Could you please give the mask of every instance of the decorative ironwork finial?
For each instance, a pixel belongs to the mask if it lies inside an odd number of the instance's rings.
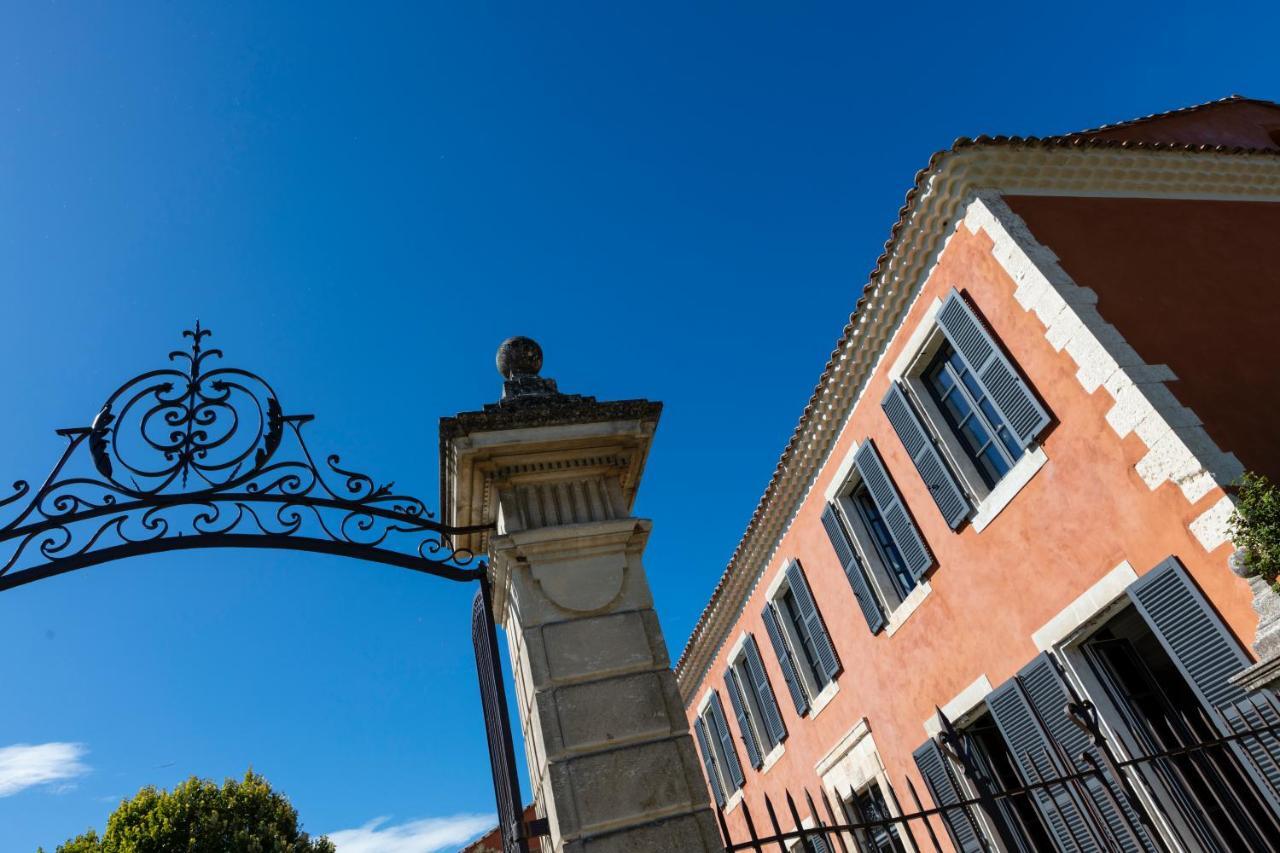
[[[15,482],[12,494],[0,496],[0,589],[128,554],[206,546],[281,547],[357,556],[465,581],[483,574],[483,565],[467,569],[475,555],[452,546],[451,534],[487,528],[451,528],[436,521],[422,501],[342,466],[336,453],[317,465],[300,431],[310,415],[286,415],[272,386],[255,373],[221,364],[222,351],[202,344],[212,333],[198,322],[182,334],[191,341],[188,349],[169,352],[170,364],[130,379],[107,398],[89,428],[58,430],[70,442],[50,476],[34,494],[26,481]]]

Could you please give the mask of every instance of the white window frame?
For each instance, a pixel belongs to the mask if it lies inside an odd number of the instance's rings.
[[[790,615],[780,601],[784,594],[790,591],[790,583],[786,576],[786,568],[794,561],[788,560],[779,568],[767,589],[766,596],[768,606],[773,607],[784,640],[791,652],[797,677],[809,700],[809,707],[806,717],[815,718],[829,704],[839,690],[838,678],[833,678],[824,686],[818,686],[819,675],[809,664],[803,650],[803,645]]]
[[[887,374],[889,380],[900,384],[921,416],[926,428],[937,441],[945,460],[956,474],[962,488],[969,496],[971,507],[969,521],[975,532],[979,533],[988,526],[1048,461],[1041,443],[1033,441],[1005,475],[992,487],[988,487],[960,440],[935,402],[922,376],[947,339],[937,323],[937,316],[944,302],[935,297]]]
[[[727,761],[723,749],[723,745],[718,735],[714,721],[710,714],[710,708],[715,688],[708,688],[698,706],[697,717],[702,723],[707,736],[708,746],[712,752],[717,781],[725,797],[724,811],[728,812],[742,801],[745,784],[745,771],[744,773],[744,786],[738,786],[733,780],[726,778]],[[729,729],[729,738],[732,743],[733,732]],[[725,723],[728,728],[728,712],[726,712]],[[721,706],[725,705],[722,699]]]
[[[750,689],[744,690],[741,696],[744,702],[748,724],[751,728],[757,744],[761,747],[771,738],[765,725],[763,712],[758,703],[754,686],[746,662],[746,647],[749,635],[745,630],[736,641],[728,656],[729,666],[734,672],[740,684],[750,685]],[[779,760],[785,750],[785,743],[781,739],[766,753],[762,756],[762,765],[756,772],[765,773]],[[732,689],[731,685],[726,685],[726,689]]]
[[[873,738],[868,720],[864,717],[859,719],[815,765],[815,770],[832,802],[845,802],[845,795],[851,790],[858,796],[874,785],[878,786],[891,816],[902,816],[893,798],[887,795],[891,788],[888,775]],[[914,842],[904,824],[893,824],[906,850],[914,850]],[[848,849],[861,849],[853,842],[852,833],[842,833]]]

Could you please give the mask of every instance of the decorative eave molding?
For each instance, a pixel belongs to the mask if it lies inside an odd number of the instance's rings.
[[[1165,145],[1147,145],[1064,138],[1043,139],[998,139],[961,140],[950,150],[936,154],[918,176],[889,241],[831,357],[737,549],[733,555],[676,666],[677,682],[686,706],[764,571],[815,481],[864,388],[959,221],[963,206],[979,188],[1007,193],[1280,201],[1280,152]]]

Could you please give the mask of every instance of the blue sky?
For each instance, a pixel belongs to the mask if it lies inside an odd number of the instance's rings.
[[[315,413],[310,444],[437,504],[436,418],[496,399],[495,346],[510,333],[536,336],[562,389],[606,398],[651,397],[667,404],[637,509],[656,523],[646,562],[674,659],[740,536],[888,232],[916,170],[957,135],[1062,132],[1224,96],[1279,97],[1272,10],[1213,4],[856,4],[350,4],[9,2],[0,7],[0,392],[0,481],[43,478],[62,447],[53,428],[86,425],[118,382],[159,364],[197,316],[234,363],[265,373],[290,411]],[[451,850],[493,810],[468,634],[469,588],[394,569],[302,554],[196,552],[105,565],[0,594],[0,850],[29,851],[104,822],[116,799],[147,783],[168,786],[190,774],[220,778],[254,766],[294,800],[309,831],[335,833],[345,853]]]

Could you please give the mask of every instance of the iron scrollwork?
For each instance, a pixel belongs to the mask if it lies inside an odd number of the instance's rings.
[[[190,348],[169,353],[170,365],[133,378],[110,395],[89,427],[57,431],[70,441],[48,479],[33,493],[27,481],[14,482],[11,494],[0,499],[0,590],[71,570],[135,554],[199,547],[268,547],[331,553],[401,566],[457,580],[474,580],[484,574],[484,562],[451,544],[451,536],[487,528],[452,528],[439,522],[419,498],[393,492],[393,484],[379,485],[369,476],[342,467],[340,456],[329,454],[323,467],[315,462],[301,431],[312,416],[286,414],[273,388],[257,374],[221,364],[222,351],[204,346],[210,332],[197,325],[184,333]]]

